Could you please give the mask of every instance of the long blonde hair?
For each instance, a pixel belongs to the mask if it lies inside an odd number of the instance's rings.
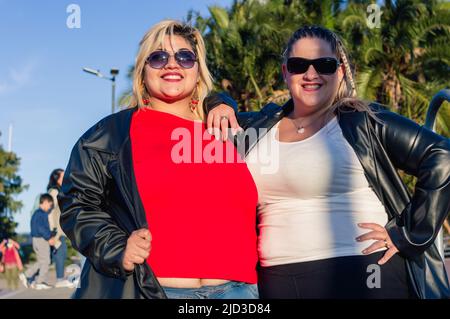
[[[283,63],[286,64],[287,60],[290,56],[293,47],[296,42],[303,38],[319,38],[329,43],[332,51],[338,58],[339,62],[343,65],[345,69],[344,76],[340,84],[336,95],[333,101],[323,112],[332,114],[339,110],[344,112],[349,110],[364,111],[366,112],[377,121],[376,112],[369,107],[369,103],[357,97],[357,94],[353,70],[350,64],[345,47],[339,36],[330,30],[320,26],[305,26],[295,31],[289,40],[286,48],[283,54]]]
[[[199,103],[193,112],[200,118],[204,119],[203,101],[213,87],[212,77],[206,65],[206,52],[203,38],[197,29],[187,24],[174,20],[163,20],[152,27],[144,36],[140,42],[139,51],[136,58],[133,76],[133,94],[130,100],[129,107],[131,108],[136,107],[143,108],[147,107],[142,100],[147,99],[151,96],[144,85],[144,68],[148,57],[150,53],[164,46],[165,35],[167,35],[172,39],[173,36],[181,36],[191,45],[198,59],[199,69],[199,80],[196,88],[193,93],[197,95]]]

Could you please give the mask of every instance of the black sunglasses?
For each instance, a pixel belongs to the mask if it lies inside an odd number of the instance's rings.
[[[328,57],[313,59],[312,60],[298,57],[292,57],[287,59],[287,69],[289,73],[297,74],[301,74],[306,73],[310,65],[313,65],[314,69],[320,74],[334,74],[340,64],[336,58]]]
[[[147,63],[153,68],[157,69],[161,69],[165,67],[168,63],[171,55],[166,51],[160,50],[152,52],[146,60]],[[197,57],[193,51],[183,49],[176,52],[174,55],[176,61],[181,67],[185,69],[189,69],[193,67],[197,61]]]

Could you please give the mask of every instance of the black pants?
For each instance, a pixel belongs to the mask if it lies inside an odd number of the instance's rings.
[[[340,257],[322,260],[258,268],[258,285],[260,298],[265,299],[391,299],[403,299],[412,298],[411,291],[407,277],[405,261],[402,257],[396,254],[385,264],[381,266],[377,265],[377,261],[383,256],[384,252],[370,254],[372,255]]]

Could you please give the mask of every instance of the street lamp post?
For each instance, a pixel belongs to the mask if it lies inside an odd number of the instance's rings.
[[[110,70],[111,77],[105,77],[99,70],[95,70],[90,68],[83,68],[83,71],[94,75],[107,80],[110,80],[112,84],[112,104],[111,113],[115,113],[115,96],[116,80],[116,76],[119,72],[119,69],[114,69],[114,68]]]

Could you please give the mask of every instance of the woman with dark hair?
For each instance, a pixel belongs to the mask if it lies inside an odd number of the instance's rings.
[[[65,262],[67,255],[67,250],[66,237],[61,227],[60,222],[61,211],[57,201],[57,197],[60,191],[64,175],[64,170],[59,168],[53,170],[50,175],[47,188],[47,192],[52,196],[54,205],[48,217],[50,228],[55,233],[55,243],[52,255],[52,259],[55,264],[57,280],[55,284],[55,288],[73,288],[73,284],[66,279],[65,278]]]
[[[283,107],[271,103],[258,112],[237,114],[238,123],[247,131],[237,139],[238,147],[245,158],[258,189],[258,243],[260,265],[258,275],[259,293],[264,298],[449,298],[448,282],[442,260],[433,242],[450,208],[450,145],[449,140],[375,103],[369,104],[357,98],[353,75],[343,43],[335,33],[322,27],[308,26],[299,29],[292,36],[283,55],[282,72],[292,97]],[[228,127],[228,119],[233,129],[237,127],[234,110],[229,106],[221,105],[209,112],[208,129]],[[397,173],[397,168],[417,177],[415,192],[411,196]]]

